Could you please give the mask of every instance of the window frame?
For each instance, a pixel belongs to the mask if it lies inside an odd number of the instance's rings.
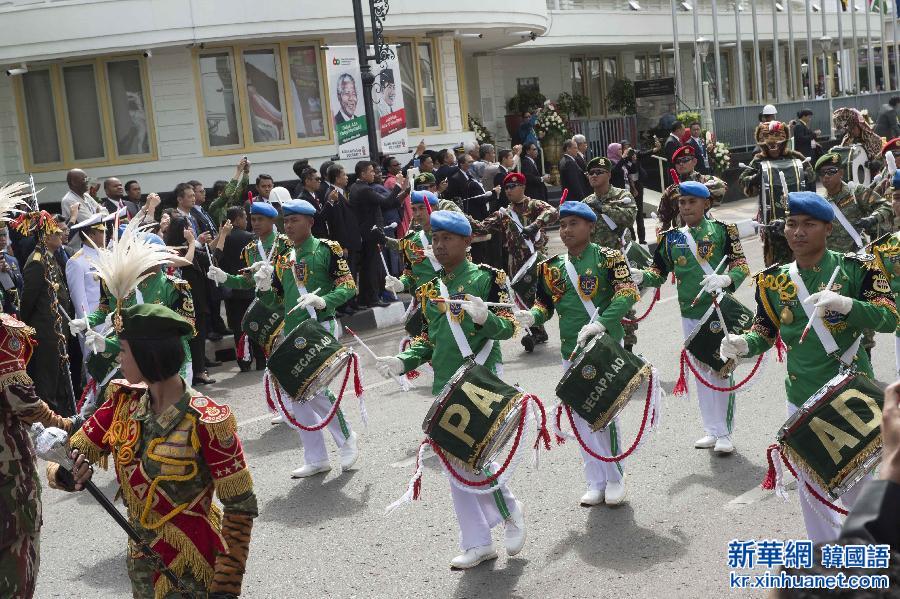
[[[446,132],[446,119],[444,99],[444,82],[441,76],[442,70],[442,62],[438,45],[435,39],[426,37],[399,37],[389,39],[386,43],[390,45],[397,45],[401,43],[409,43],[411,48],[411,54],[414,60],[414,66],[417,108],[421,127],[416,129],[408,128],[409,133],[426,133]],[[437,104],[438,123],[436,127],[425,127],[425,118],[424,101],[421,92],[422,88],[421,84],[422,78],[418,53],[418,44],[429,43],[433,63],[432,67],[435,77],[435,100]],[[467,124],[463,121],[462,126],[464,131]]]
[[[85,59],[76,58],[34,66],[32,70],[49,70],[57,132],[57,141],[60,152],[60,161],[49,163],[34,163],[32,152],[23,78],[16,76],[13,86],[23,167],[26,172],[47,172],[75,168],[91,168],[121,165],[158,160],[158,150],[151,90],[147,61],[141,54],[128,53]],[[149,153],[119,156],[114,133],[114,126],[107,73],[107,63],[124,61],[136,60],[139,64],[143,94],[147,115]],[[65,67],[87,65],[93,65],[95,84],[97,88],[97,103],[102,130],[101,135],[104,151],[103,158],[75,159],[63,73]]]

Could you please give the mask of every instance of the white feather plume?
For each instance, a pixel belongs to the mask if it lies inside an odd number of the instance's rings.
[[[109,248],[98,248],[97,258],[90,261],[103,281],[120,306],[126,297],[136,288],[138,284],[150,275],[147,271],[155,267],[167,264],[172,256],[166,247],[151,243],[141,231],[137,220],[131,220],[118,240],[114,240]]]
[[[0,186],[0,221],[8,221],[15,217],[10,215],[16,212],[21,212],[20,206],[26,205],[25,199],[31,196],[30,187],[27,183],[21,182],[16,182]]]

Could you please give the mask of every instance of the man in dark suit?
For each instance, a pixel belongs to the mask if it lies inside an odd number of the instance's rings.
[[[122,208],[126,208],[128,219],[133,218],[139,210],[138,204],[126,198],[124,186],[118,178],[109,178],[104,181],[104,190],[106,198],[101,201],[101,204],[109,214],[113,214]]]
[[[545,182],[549,175],[541,175],[541,170],[538,166],[537,161],[540,154],[537,145],[531,141],[523,146],[523,154],[521,159],[520,172],[526,177],[526,188],[525,195],[530,198],[545,201],[547,200],[547,190]]]
[[[812,131],[809,126],[813,115],[812,111],[808,109],[801,109],[798,113],[798,120],[794,121],[793,128],[794,150],[813,160],[817,158],[814,154],[816,136],[822,133],[818,130]]]
[[[315,168],[307,166],[300,174],[299,194],[296,199],[302,199],[307,201],[315,207],[317,213],[312,226],[312,235],[320,239],[331,239],[329,233],[326,219],[323,212],[323,202],[319,200],[318,193],[320,188],[321,178],[320,174]],[[329,190],[329,193],[338,194],[332,190]]]
[[[667,187],[673,183],[668,172],[669,169],[674,167],[672,156],[682,145],[681,138],[686,130],[682,121],[675,120],[670,129],[670,133],[665,142],[663,149],[663,154],[667,161],[665,168],[665,177]]]
[[[590,159],[589,152],[589,147],[585,136],[581,134],[575,134],[572,139],[575,141],[577,148],[577,153],[575,158],[582,172],[587,172],[587,164]]]
[[[694,169],[702,175],[708,175],[712,174],[713,170],[710,158],[705,141],[702,137],[702,130],[699,122],[693,122],[690,126],[691,136],[687,143],[694,148],[697,159],[697,167]]]
[[[579,166],[577,160],[578,151],[576,142],[571,139],[565,141],[563,145],[563,155],[559,164],[559,170],[561,182],[561,187],[568,190],[567,200],[580,201],[592,193],[584,171]]]

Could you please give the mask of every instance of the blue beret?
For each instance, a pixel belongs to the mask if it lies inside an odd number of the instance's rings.
[[[801,191],[788,193],[788,213],[790,216],[804,214],[819,220],[830,222],[834,220],[834,209],[830,203],[817,193],[810,191]]]
[[[704,184],[696,181],[687,181],[679,184],[679,190],[682,195],[697,197],[705,199],[710,198],[710,191]]]
[[[283,211],[285,216],[292,215],[299,215],[316,216],[316,209],[311,203],[305,200],[298,199],[289,201],[282,204]]]
[[[895,191],[896,190],[900,189],[900,170],[896,170],[894,174],[892,180],[892,187]]]
[[[433,232],[444,231],[464,236],[470,236],[472,233],[471,225],[465,215],[459,212],[442,210],[432,212],[430,221]]]
[[[437,206],[439,202],[438,198],[433,192],[429,191],[416,190],[411,192],[411,204],[424,204],[426,199],[431,206]]]
[[[277,209],[269,203],[262,201],[255,201],[251,203],[250,214],[253,215],[260,215],[272,218],[277,218],[278,214]]]
[[[575,216],[580,217],[591,222],[596,222],[597,218],[596,213],[586,204],[580,201],[566,201],[561,204],[559,208],[559,214],[560,218],[568,216]]]

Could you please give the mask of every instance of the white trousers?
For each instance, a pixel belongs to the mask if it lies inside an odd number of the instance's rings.
[[[716,391],[707,387],[698,381],[695,381],[695,385],[703,424],[706,434],[716,437],[731,435],[733,431],[733,421],[735,405],[735,400],[734,392],[730,393]],[[704,379],[717,387],[729,387],[733,385],[730,378],[723,378],[707,369],[702,370],[698,368]],[[695,319],[682,318],[682,323],[684,338],[687,338],[700,321]],[[695,360],[691,363],[697,364]]]
[[[310,400],[306,402],[289,402],[294,416],[302,425],[311,426],[321,421],[330,411],[335,400],[334,395],[328,390],[323,390],[318,393]],[[321,429],[316,431],[298,431],[303,448],[304,464],[318,464],[328,462],[328,457],[323,430]],[[342,411],[339,408],[334,417],[326,427],[339,448],[343,446],[345,442],[352,432],[349,424],[344,418]]]
[[[830,501],[830,499],[824,490],[806,476],[803,471],[794,465],[798,478],[798,491],[802,513],[808,537],[814,544],[832,542],[838,538],[842,524],[839,514],[824,505],[807,490],[804,483],[808,483],[814,489],[824,498]],[[852,488],[841,495],[840,501],[847,510],[851,509],[865,484],[873,477],[868,474]],[[789,417],[799,409],[791,403],[787,401],[787,412]]]
[[[468,492],[450,483],[451,496],[459,528],[459,545],[462,552],[475,547],[490,545],[492,542],[491,529],[506,520],[517,509],[515,497],[506,485],[499,485],[494,493],[486,494],[477,494]],[[496,462],[492,462],[484,467],[484,474],[475,474],[470,471],[455,467],[465,478],[472,480],[483,480],[500,468]],[[445,475],[450,478],[451,474],[445,470]]]
[[[619,420],[617,416],[604,430],[592,431],[588,422],[572,410],[573,420],[580,436],[584,443],[596,454],[606,456],[612,456],[622,451],[619,442]],[[584,473],[588,488],[596,490],[605,490],[608,481],[619,482],[623,477],[622,461],[614,463],[601,461],[591,456],[579,443],[578,446],[584,462]],[[563,372],[567,371],[571,364],[570,360],[562,360]]]

